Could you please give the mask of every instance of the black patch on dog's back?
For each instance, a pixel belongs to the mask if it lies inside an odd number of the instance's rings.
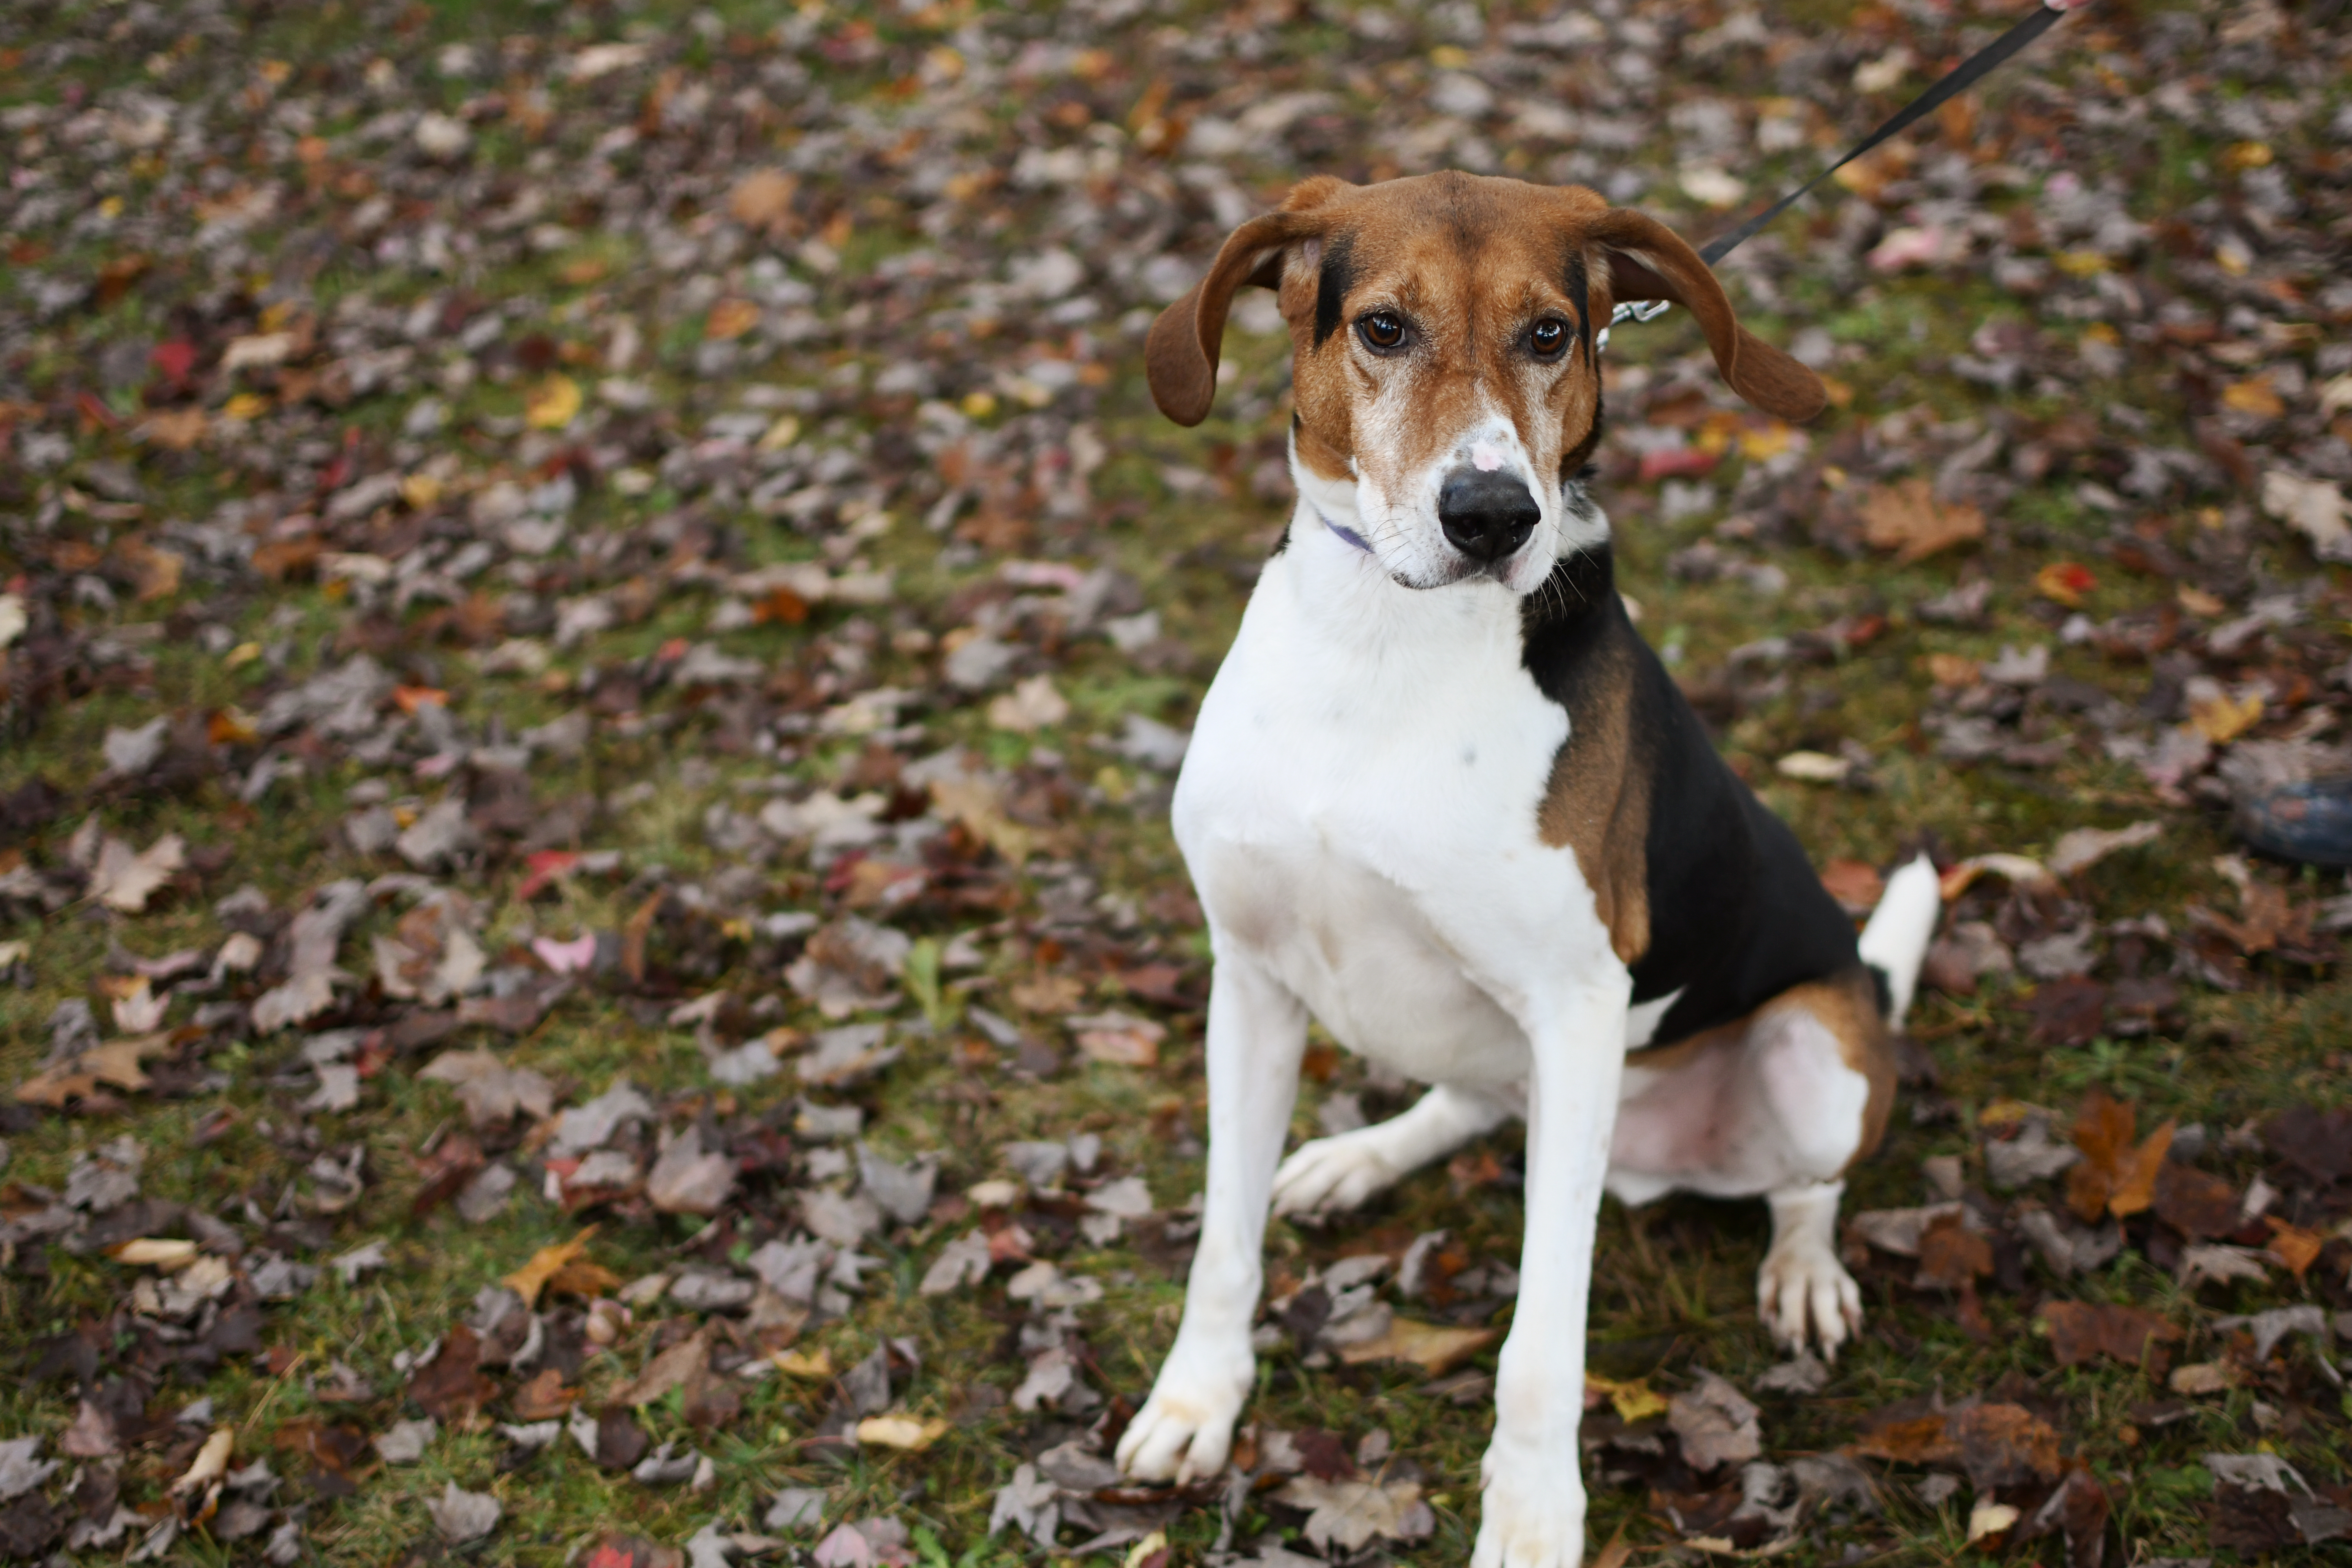
[[[1578,730],[1599,731],[1591,710],[1600,699],[1589,672],[1631,661],[1628,787],[1646,791],[1650,805],[1644,846],[1649,941],[1632,966],[1635,1003],[1681,992],[1650,1042],[1661,1047],[1741,1016],[1793,985],[1835,973],[1857,963],[1853,925],[1822,886],[1793,833],[1723,763],[1678,688],[1633,626],[1614,589],[1612,554],[1605,545],[1563,560],[1523,611],[1524,664],[1542,691],[1570,711],[1572,749]]]

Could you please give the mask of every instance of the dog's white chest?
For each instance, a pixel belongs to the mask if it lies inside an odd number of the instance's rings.
[[[1174,829],[1221,941],[1248,948],[1349,1047],[1417,1079],[1501,1083],[1525,1076],[1528,1049],[1509,1005],[1528,976],[1607,954],[1606,939],[1572,854],[1538,838],[1537,809],[1569,721],[1522,668],[1516,600],[1486,584],[1413,595],[1365,574],[1336,542],[1308,534],[1270,563],[1202,710],[1175,799]]]

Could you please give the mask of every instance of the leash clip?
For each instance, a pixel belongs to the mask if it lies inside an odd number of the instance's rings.
[[[1638,323],[1645,323],[1654,320],[1671,308],[1670,302],[1665,300],[1621,303],[1613,307],[1609,323],[1594,337],[1595,352],[1605,352],[1609,345],[1610,329],[1617,324],[1630,320]]]

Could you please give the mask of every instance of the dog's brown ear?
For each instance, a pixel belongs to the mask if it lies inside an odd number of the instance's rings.
[[[1819,415],[1827,399],[1822,384],[1810,368],[1740,327],[1720,283],[1694,248],[1655,218],[1631,209],[1611,209],[1586,231],[1606,259],[1612,304],[1633,300],[1665,300],[1686,307],[1701,324],[1717,366],[1728,384],[1751,405],[1780,418],[1802,422]]]
[[[1203,279],[1160,313],[1147,337],[1146,351],[1147,383],[1161,413],[1181,426],[1194,426],[1206,417],[1213,400],[1223,333],[1233,297],[1244,283],[1278,289],[1287,247],[1324,232],[1325,221],[1312,211],[1346,185],[1336,178],[1319,177],[1294,188],[1279,211],[1250,220],[1229,236]]]

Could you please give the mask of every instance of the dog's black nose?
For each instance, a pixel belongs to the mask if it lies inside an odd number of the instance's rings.
[[[1482,563],[1493,563],[1511,554],[1526,542],[1541,515],[1538,505],[1521,480],[1510,472],[1464,468],[1450,472],[1443,481],[1437,510],[1445,537],[1465,554]]]

